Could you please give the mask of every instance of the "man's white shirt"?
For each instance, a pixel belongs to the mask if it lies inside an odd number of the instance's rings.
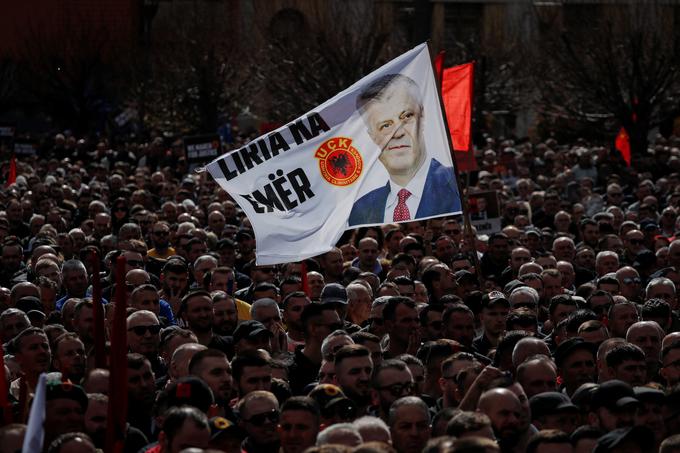
[[[398,192],[404,188],[412,194],[407,198],[406,203],[410,214],[410,218],[414,220],[422,197],[424,188],[431,163],[431,158],[427,157],[420,168],[414,176],[405,187],[398,185],[390,178],[390,191],[387,198],[384,215],[384,223],[393,223],[394,211],[398,203]]]

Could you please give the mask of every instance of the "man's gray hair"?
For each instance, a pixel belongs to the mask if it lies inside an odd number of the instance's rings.
[[[385,434],[387,438],[391,438],[391,434],[388,425],[381,419],[377,417],[373,416],[362,416],[354,421],[352,424],[356,427],[363,439],[365,437],[363,433],[373,432],[378,431]],[[366,442],[365,438],[363,442]]]
[[[374,308],[386,305],[389,301],[392,296],[381,296],[377,298],[372,302],[372,308]]]
[[[270,298],[262,298],[255,301],[251,306],[250,313],[252,319],[259,320],[257,316],[257,311],[261,308],[265,308],[269,307],[274,308],[280,311],[280,309],[277,302]]]
[[[533,302],[538,304],[540,297],[538,293],[534,288],[526,286],[522,286],[515,289],[511,292],[510,297],[510,302],[512,302],[513,296],[522,294],[526,294],[532,298]]]
[[[217,259],[214,257],[210,255],[202,255],[197,258],[194,263],[193,266],[195,268],[204,262],[205,262],[209,261],[213,263],[217,266],[219,264]]]
[[[333,438],[337,435],[355,435],[358,440],[357,445],[362,443],[363,440],[359,431],[352,423],[337,423],[328,427],[319,433],[316,442],[316,446],[319,446],[336,443]]]
[[[645,296],[647,297],[651,288],[652,288],[656,285],[663,284],[672,287],[674,293],[676,292],[676,288],[674,283],[673,282],[673,281],[668,278],[664,277],[659,277],[651,280],[647,285],[645,289]]]
[[[407,396],[399,399],[394,402],[390,408],[389,412],[388,423],[390,427],[393,427],[396,422],[396,416],[398,411],[401,407],[408,406],[415,406],[421,409],[427,417],[429,423],[431,420],[429,409],[427,405],[421,398],[413,396]]]
[[[338,337],[343,336],[348,338],[351,342],[350,344],[354,343],[347,331],[339,329],[334,331],[328,336],[323,340],[321,348],[322,357],[329,357],[330,353],[331,353],[330,348],[330,343],[332,339]]]

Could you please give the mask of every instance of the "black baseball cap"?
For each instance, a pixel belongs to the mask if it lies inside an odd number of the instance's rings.
[[[39,298],[32,296],[24,296],[19,299],[16,304],[16,308],[25,312],[26,313],[33,310],[41,311],[45,310]]]
[[[592,353],[594,359],[596,356],[596,347],[593,343],[587,342],[582,338],[578,337],[574,337],[563,341],[556,349],[554,353],[555,362],[558,367],[561,367],[564,360],[577,350],[586,350]]]
[[[320,296],[320,302],[323,304],[340,304],[345,305],[349,302],[347,300],[348,298],[346,289],[341,285],[337,283],[329,283],[323,287]]]
[[[273,336],[273,335],[263,324],[258,321],[254,320],[247,320],[240,323],[236,328],[233,335],[233,339],[234,343],[238,343],[240,340],[247,339],[251,340],[256,338],[262,335]]]
[[[531,410],[531,414],[532,418],[536,418],[562,411],[571,410],[575,412],[578,411],[578,407],[572,403],[568,396],[559,392],[544,392],[533,396],[529,399]]]
[[[654,388],[642,386],[637,386],[633,388],[636,399],[641,402],[648,402],[658,404],[663,404],[665,400],[665,393],[662,391]]]
[[[604,407],[613,410],[622,409],[631,406],[638,405],[639,401],[635,397],[635,393],[632,387],[628,384],[619,380],[610,380],[601,384],[593,391],[591,405],[593,409]]]

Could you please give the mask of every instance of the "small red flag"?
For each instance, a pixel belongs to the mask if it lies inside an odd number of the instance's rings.
[[[127,358],[128,347],[127,345],[125,273],[125,267],[126,259],[122,256],[118,256],[116,263],[116,278],[115,309],[111,340],[110,376],[109,389],[109,400],[105,447],[104,451],[108,453],[121,453],[123,449],[127,427],[126,427],[128,395]]]
[[[621,154],[628,167],[632,166],[631,165],[631,156],[630,139],[628,134],[626,130],[622,127],[619,132],[615,140],[615,147]]]
[[[477,169],[477,164],[472,150],[471,135],[473,95],[474,62],[448,68],[443,70],[441,86],[442,98],[446,112],[446,116],[455,153],[456,161],[459,171],[471,171]]]
[[[17,175],[16,156],[12,154],[9,165],[9,170],[6,185],[8,187],[16,182]]]

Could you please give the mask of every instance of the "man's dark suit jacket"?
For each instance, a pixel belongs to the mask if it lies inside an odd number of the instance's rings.
[[[423,190],[423,194],[414,219],[424,218],[447,213],[461,211],[459,194],[452,167],[445,167],[436,160],[432,159]],[[355,202],[349,217],[348,226],[383,223],[386,203],[390,190],[390,181],[386,185],[368,193]]]

